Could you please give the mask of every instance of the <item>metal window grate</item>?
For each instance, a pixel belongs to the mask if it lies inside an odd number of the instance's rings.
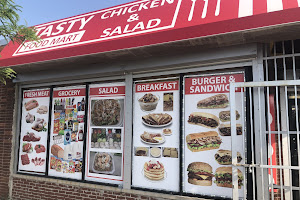
[[[231,94],[234,95],[235,88],[243,87],[247,93],[248,102],[245,116],[247,116],[247,130],[248,140],[245,141],[251,153],[248,154],[249,160],[248,164],[242,165],[250,174],[252,178],[253,188],[251,199],[275,199],[296,200],[300,199],[300,186],[299,182],[300,178],[300,121],[300,109],[300,40],[290,40],[270,43],[263,46],[263,57],[262,57],[264,76],[264,82],[257,82],[235,83],[231,85]],[[234,118],[232,117],[230,122],[234,124]],[[231,102],[231,107],[235,104]],[[234,106],[230,109],[234,110]]]
[[[299,87],[295,86],[286,86],[282,87],[275,87],[275,91],[267,87],[267,92],[275,95],[276,99],[276,109],[277,113],[276,122],[276,129],[275,134],[277,134],[276,139],[277,154],[276,157],[278,158],[276,163],[279,167],[276,174],[277,180],[276,184],[271,183],[271,198],[280,197],[280,199],[300,199],[300,191],[299,184],[300,174],[298,169],[300,165],[300,161],[299,157],[300,153],[299,134],[299,110],[298,106],[300,98],[299,94]],[[288,41],[283,41],[271,43],[264,46],[264,55],[263,59],[264,63],[265,77],[265,81],[292,80],[296,80],[300,79],[300,40],[290,40]],[[276,187],[279,186],[279,190],[273,190],[273,185]],[[295,169],[286,169],[289,167],[293,167]]]

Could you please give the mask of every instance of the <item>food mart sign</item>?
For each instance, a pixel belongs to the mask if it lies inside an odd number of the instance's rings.
[[[8,66],[36,62],[109,51],[143,46],[173,41],[200,37],[256,28],[298,21],[300,18],[299,6],[300,0],[263,0],[261,1],[253,0],[155,0],[140,0],[110,8],[76,16],[40,25],[36,26],[37,34],[43,39],[39,42],[26,42],[22,45],[14,44],[10,43],[1,53],[0,66]]]

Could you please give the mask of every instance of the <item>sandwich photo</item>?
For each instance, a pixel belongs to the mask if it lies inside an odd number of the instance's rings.
[[[212,184],[212,179],[214,176],[212,172],[212,168],[209,164],[202,162],[194,162],[189,164],[187,169],[188,173],[188,182],[191,184],[203,186],[211,186]]]
[[[217,167],[215,174],[215,178],[216,180],[214,181],[218,187],[225,187],[232,188],[232,167],[219,167],[218,169]],[[238,187],[240,190],[242,185],[243,187],[243,176],[242,172],[238,169]]]
[[[213,129],[218,127],[219,125],[219,119],[215,115],[208,113],[198,112],[195,112],[191,113],[188,119],[188,123],[196,125],[199,125],[204,127]]]
[[[231,128],[230,124],[221,124],[219,127],[219,132],[221,136],[231,136]],[[236,124],[236,131],[237,135],[242,135],[242,125],[240,124]]]
[[[149,115],[142,116],[143,123],[148,126],[152,126],[156,127],[165,126],[170,124],[172,120],[172,116],[166,113],[153,113],[151,114],[147,114]]]
[[[219,118],[222,122],[226,122],[230,121],[230,111],[221,111],[219,114]],[[240,117],[240,115],[238,111],[236,109],[236,119],[237,121]]]
[[[232,163],[232,155],[231,151],[227,150],[220,149],[220,151],[219,149],[215,155],[214,154],[215,160],[219,163],[217,164],[224,165],[231,165]],[[241,155],[238,151],[237,154],[237,159],[238,163],[240,163],[242,159]]]
[[[209,132],[193,133],[186,136],[187,148],[193,152],[205,151],[208,150],[217,149],[219,148],[221,143],[222,143],[222,139],[219,137],[217,132],[213,131],[207,131]]]
[[[225,94],[218,94],[213,96],[212,96],[199,101],[197,104],[197,108],[200,109],[208,109],[221,108],[225,108],[229,105],[229,101],[227,95]]]

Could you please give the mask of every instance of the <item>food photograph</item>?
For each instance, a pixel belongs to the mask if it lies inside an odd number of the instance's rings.
[[[90,151],[89,170],[90,173],[95,174],[102,174],[116,176],[121,176],[121,170],[122,158],[122,154],[118,153],[102,152],[98,152]]]
[[[225,150],[221,149],[217,151],[214,157],[215,157],[215,160],[219,163],[217,164],[224,165],[231,165],[232,163],[232,155],[230,150]],[[242,160],[242,157],[240,152],[237,152],[237,161],[239,164]]]
[[[178,148],[167,147],[163,147],[163,157],[174,158],[178,158]]]
[[[134,187],[160,190],[179,191],[179,178],[177,174],[179,173],[179,125],[180,117],[179,102],[180,98],[178,84],[178,80],[168,80],[166,81],[158,81],[138,83],[135,84],[133,120],[133,165],[132,183]]]
[[[157,160],[151,160],[147,162],[145,162],[144,167],[144,171],[143,169],[144,175],[147,179],[148,179],[152,181],[159,181],[165,178],[166,174],[165,169],[163,163],[162,163]]]
[[[199,109],[209,109],[224,108],[228,107],[229,103],[229,100],[226,94],[216,94],[218,95],[211,96],[199,101],[198,100],[197,107]]]
[[[151,157],[156,158],[162,157],[161,156],[161,148],[159,147],[151,147],[150,149],[150,153]]]
[[[134,149],[135,154],[133,155],[138,156],[143,156],[148,157],[149,155],[149,147],[135,147],[135,151]]]
[[[216,169],[215,174],[215,184],[219,187],[233,188],[232,187],[232,167],[220,167]],[[238,168],[238,187],[240,190],[243,185],[243,181],[244,179],[243,174]]]
[[[212,184],[212,180],[214,176],[213,173],[212,168],[208,163],[200,162],[192,162],[194,163],[190,163],[187,168],[188,174],[188,183],[201,186],[211,186]]]
[[[33,173],[44,174],[46,170],[46,154],[48,134],[48,107],[50,99],[50,89],[42,89],[40,90],[24,90],[23,93],[24,96],[22,104],[21,126],[20,141],[19,153],[21,162],[19,162],[18,171],[28,173]],[[27,98],[33,96],[35,98]]]
[[[94,126],[122,126],[123,120],[123,114],[124,103],[123,99],[100,99],[96,100],[92,100],[91,103],[91,125]]]
[[[120,151],[122,145],[121,138],[122,130],[118,128],[92,128],[91,143],[91,148],[108,149],[119,149]]]
[[[151,113],[153,114],[149,114],[142,117],[143,122],[146,126],[155,127],[162,127],[170,125],[172,122],[172,116],[170,114],[164,113]]]
[[[185,90],[184,101],[184,129],[185,135],[184,152],[185,184],[184,191],[188,193],[198,194],[219,195],[230,198],[233,194],[228,188],[229,184],[222,184],[225,180],[223,175],[216,174],[216,170],[223,167],[232,165],[231,140],[230,112],[229,95],[229,91],[225,90],[229,86],[229,82],[221,86],[212,84],[208,82],[202,82],[201,88],[204,90],[190,92],[189,90]],[[241,115],[243,108],[241,103],[242,93],[237,91],[236,96],[235,116],[237,127],[237,136],[238,141],[235,147],[238,151],[237,155],[238,163],[245,163],[245,152],[243,144],[243,116]],[[215,75],[207,76],[198,76],[203,79],[215,78],[226,79],[221,75]],[[184,80],[188,84],[192,84],[195,77],[189,77]],[[242,194],[241,183],[239,192]],[[222,173],[226,176],[228,173]],[[188,85],[185,89],[189,88]]]
[[[140,137],[141,137],[141,141],[147,144],[161,144],[165,142],[165,138],[163,134],[159,133],[149,133],[145,131],[144,132]]]
[[[219,148],[222,142],[222,140],[219,136],[217,132],[213,131],[207,131],[209,132],[193,133],[186,136],[186,141],[188,149],[193,152],[205,151]]]
[[[155,95],[154,95],[151,93],[146,93],[145,95],[138,99],[138,101],[140,105],[141,110],[146,111],[151,111],[155,110],[157,106],[159,101],[159,97]]]

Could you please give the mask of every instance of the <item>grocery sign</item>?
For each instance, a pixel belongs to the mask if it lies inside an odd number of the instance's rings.
[[[300,0],[216,0],[139,0],[133,2],[113,7],[35,26],[38,35],[43,39],[39,42],[26,42],[21,45],[10,43],[4,49],[1,53],[0,66],[10,66],[43,61],[76,56],[110,51],[156,44],[161,43],[225,33],[274,25],[299,21],[300,14],[299,10]]]

